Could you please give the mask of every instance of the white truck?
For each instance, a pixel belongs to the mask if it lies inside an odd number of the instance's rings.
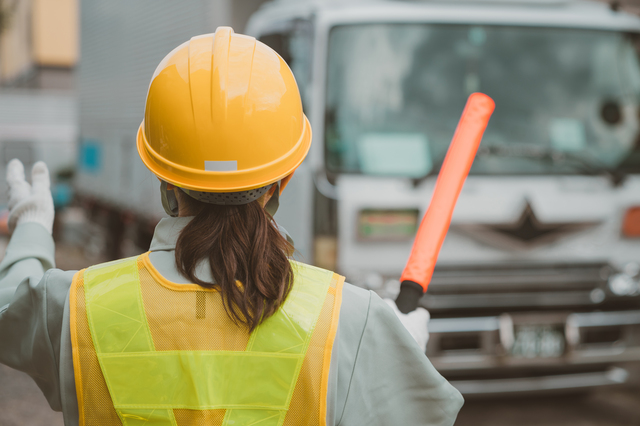
[[[468,95],[478,90],[493,97],[497,106],[461,195],[428,292],[420,303],[431,312],[428,354],[433,364],[465,395],[580,389],[628,382],[640,356],[640,70],[638,55],[640,20],[605,4],[569,0],[507,1],[278,0],[263,5],[251,18],[245,31],[274,48],[289,63],[297,79],[314,134],[312,150],[283,195],[276,219],[292,234],[300,259],[346,274],[347,281],[392,297],[398,292],[398,279],[406,262],[417,226],[429,203],[439,168]],[[166,53],[192,36],[232,22],[228,11],[259,1],[114,1],[83,0],[80,79],[80,170],[76,182],[78,192],[107,228],[113,255],[119,254],[123,235],[144,249],[154,222],[162,215],[157,181],[144,167],[135,154],[135,133],[143,115],[144,97],[152,71]]]
[[[495,99],[496,108],[458,203],[430,288],[420,303],[431,312],[428,354],[434,365],[465,395],[580,389],[626,382],[640,357],[640,61],[640,20],[606,4],[581,1],[279,1],[264,5],[250,20],[246,32],[275,48],[294,70],[315,135],[311,152],[287,194],[278,222],[291,231],[299,252],[310,261],[340,271],[350,282],[392,297],[397,291],[399,277],[408,257],[417,226],[429,203],[436,177],[468,95],[479,90]]]

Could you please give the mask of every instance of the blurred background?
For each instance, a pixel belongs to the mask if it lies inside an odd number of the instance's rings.
[[[640,425],[640,1],[516,0],[180,0],[0,0],[0,177],[10,159],[18,158],[28,167],[42,159],[50,166],[56,212],[54,228],[57,267],[69,270],[147,251],[156,222],[163,216],[157,179],[144,167],[136,152],[135,136],[143,116],[146,92],[155,67],[169,51],[193,36],[212,32],[222,24],[253,36],[275,49],[292,67],[315,135],[312,150],[282,197],[276,220],[292,234],[299,259],[345,274],[348,282],[394,298],[419,221],[427,208],[442,161],[469,93],[481,91],[495,98],[496,109],[458,203],[429,291],[420,303],[431,312],[428,355],[435,367],[463,393],[467,401],[459,416],[458,425]],[[29,377],[0,365],[0,424],[5,425],[62,425],[62,415],[52,412]],[[6,190],[0,191],[0,256],[8,243]]]

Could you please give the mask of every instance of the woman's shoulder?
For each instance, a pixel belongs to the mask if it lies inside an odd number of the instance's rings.
[[[347,306],[346,309],[354,314],[363,315],[381,315],[385,316],[392,313],[391,317],[395,318],[395,315],[384,300],[379,295],[373,291],[364,289],[362,288],[345,282],[343,287],[342,298],[342,306]]]
[[[352,334],[354,338],[358,341],[366,325],[368,319],[372,311],[372,305],[377,305],[378,296],[373,292],[345,282],[342,288],[342,296],[340,314],[339,330],[340,334]]]
[[[408,348],[418,356],[424,356],[412,337],[398,318],[396,314],[389,305],[388,300],[384,300],[374,291],[364,289],[345,283],[343,290],[338,331],[341,339],[356,345],[361,348],[370,344],[374,346],[382,345],[391,353],[400,348]]]
[[[354,310],[367,312],[370,304],[373,293],[370,291],[345,282],[342,291],[342,306],[347,305],[349,310]]]

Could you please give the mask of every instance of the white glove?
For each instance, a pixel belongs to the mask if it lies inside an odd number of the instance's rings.
[[[53,226],[54,214],[54,206],[52,196],[50,190],[50,182],[49,173],[46,164],[40,161],[34,164],[32,171],[32,186],[25,180],[24,165],[17,159],[12,159],[7,166],[7,180],[9,187],[9,213],[8,224],[10,231],[14,230],[16,226],[23,223],[32,222],[38,223],[44,226],[51,235]]]
[[[391,307],[404,326],[409,332],[422,350],[426,352],[426,348],[429,337],[428,326],[428,322],[430,318],[430,314],[426,309],[419,307],[413,311],[407,314],[404,314],[398,310],[396,303],[390,299],[384,299],[387,304]]]

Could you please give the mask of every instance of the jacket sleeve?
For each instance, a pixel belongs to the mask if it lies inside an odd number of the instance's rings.
[[[52,269],[54,265],[54,243],[52,238],[42,225],[34,223],[26,223],[17,227],[7,248],[6,254],[0,265],[0,362],[30,375],[42,391],[53,409],[61,411],[59,376],[58,372],[63,311],[73,273]]]
[[[459,392],[438,373],[390,308],[372,291],[369,301],[368,313],[357,352],[343,412],[336,417],[338,425],[345,426],[367,425],[374,426],[402,425],[407,426],[430,425],[453,425],[459,411],[463,404],[463,399]]]

